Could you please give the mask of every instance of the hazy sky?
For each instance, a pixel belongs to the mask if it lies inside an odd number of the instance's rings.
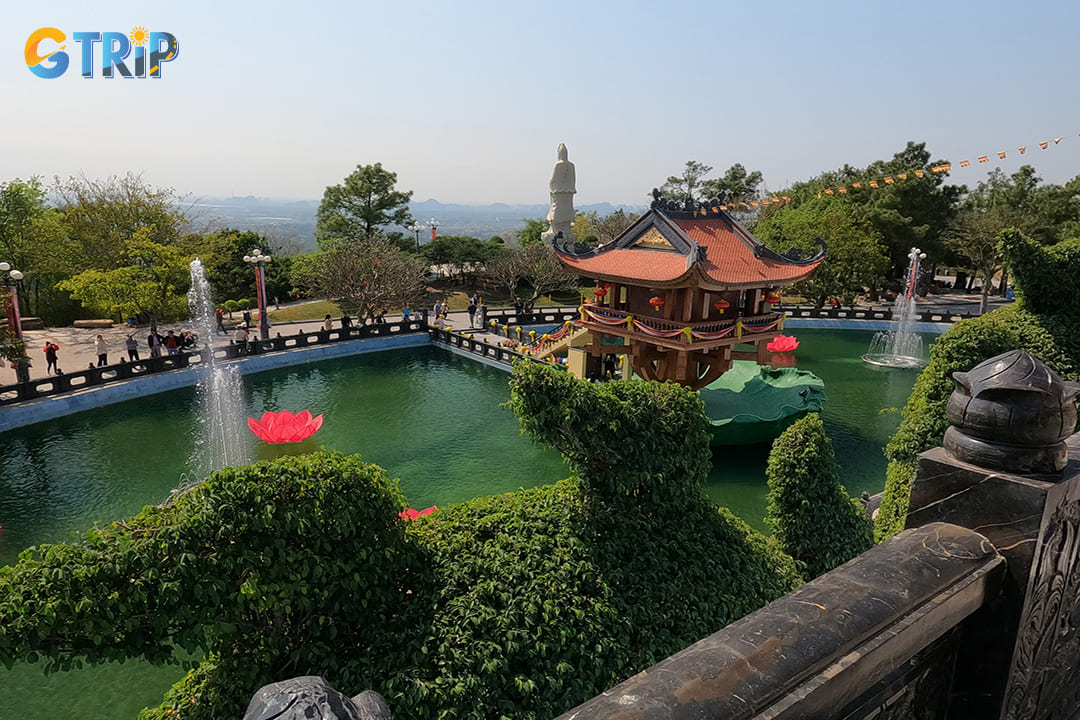
[[[182,193],[316,199],[359,164],[382,162],[419,201],[544,203],[558,142],[565,142],[577,167],[577,202],[646,203],[648,191],[694,158],[722,171],[736,161],[762,171],[771,189],[850,163],[858,166],[889,157],[909,140],[926,141],[935,157],[957,162],[1005,149],[1010,155],[999,165],[1011,173],[1021,162],[1015,147],[1029,145],[1026,158],[1047,181],[1062,182],[1080,173],[1080,94],[1077,90],[1079,3],[978,0],[726,3],[720,2],[469,1],[235,2],[4,2],[0,19],[0,180],[83,173],[94,178],[137,170],[150,182]],[[181,51],[157,79],[82,78],[74,31],[129,32],[137,26],[176,35]],[[59,79],[43,80],[28,71],[23,51],[30,33],[48,25],[66,32],[72,65]],[[974,184],[998,161],[954,171],[952,181]],[[1059,136],[1066,139],[1042,152],[1036,143]]]

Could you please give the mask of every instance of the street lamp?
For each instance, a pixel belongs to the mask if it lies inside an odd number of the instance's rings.
[[[8,326],[17,340],[23,340],[20,312],[18,304],[17,283],[24,277],[22,272],[16,269],[12,269],[10,264],[6,262],[0,262],[0,272],[6,273],[7,279],[5,283],[7,290],[4,300]]]
[[[427,223],[431,230],[431,239],[432,241],[436,240],[437,227],[441,224],[432,217]]]
[[[267,303],[265,281],[265,267],[272,259],[270,255],[263,255],[260,249],[255,248],[250,255],[244,256],[243,260],[254,266],[256,278],[257,300],[259,312],[259,322],[260,340],[269,340],[269,323],[267,313]]]
[[[414,220],[414,223],[406,229],[415,232],[416,244],[416,250],[418,253],[420,249],[419,234],[423,226],[418,222]]]

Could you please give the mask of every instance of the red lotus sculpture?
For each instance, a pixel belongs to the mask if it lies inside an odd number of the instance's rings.
[[[794,336],[778,335],[774,340],[767,345],[767,350],[774,352],[790,352],[795,350],[800,344]]]
[[[299,442],[309,437],[322,427],[323,419],[323,414],[313,418],[309,410],[305,410],[297,414],[286,411],[276,412],[266,411],[259,420],[248,416],[248,425],[252,432],[261,439],[268,443],[292,443]]]
[[[409,508],[398,514],[403,519],[407,521],[413,520],[421,516],[429,515],[438,509],[436,505],[419,511]]]

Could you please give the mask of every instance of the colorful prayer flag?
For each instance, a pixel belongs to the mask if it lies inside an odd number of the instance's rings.
[[[964,160],[960,162],[960,166],[962,167],[966,167],[970,165],[970,161],[966,160]]]
[[[886,184],[893,184],[895,180],[891,177],[887,177],[883,179]]]
[[[1043,141],[1039,143],[1040,147],[1045,150],[1048,146],[1049,145],[1049,141]]]
[[[1018,152],[1022,155],[1026,153],[1027,146],[1022,146],[1018,147]]]
[[[980,156],[979,155],[978,160],[979,163],[983,163],[988,162],[989,158],[988,156]]]
[[[878,181],[870,181],[868,185],[872,188],[877,188],[880,186],[879,185]]]
[[[1060,137],[1058,137],[1054,139],[1054,143],[1057,144],[1061,143],[1059,142],[1064,138]]]
[[[925,174],[925,171],[920,169],[915,171],[915,175],[919,178],[923,178]]]
[[[998,150],[997,155],[1000,159],[1005,159],[1006,157],[1006,152],[1004,151],[999,151]]]

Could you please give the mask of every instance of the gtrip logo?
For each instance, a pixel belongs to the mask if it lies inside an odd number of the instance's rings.
[[[176,37],[169,32],[149,32],[142,26],[133,28],[129,34],[114,32],[74,32],[71,39],[78,44],[78,54],[81,59],[81,74],[83,78],[94,78],[95,57],[100,55],[101,77],[112,78],[117,74],[125,78],[160,78],[162,64],[176,59],[179,49]],[[61,30],[50,27],[42,27],[30,34],[25,46],[25,58],[29,70],[39,77],[49,79],[60,77],[68,68],[70,59],[66,49],[67,36]],[[134,55],[130,68],[125,62],[134,50]],[[95,48],[100,44],[100,54]]]

